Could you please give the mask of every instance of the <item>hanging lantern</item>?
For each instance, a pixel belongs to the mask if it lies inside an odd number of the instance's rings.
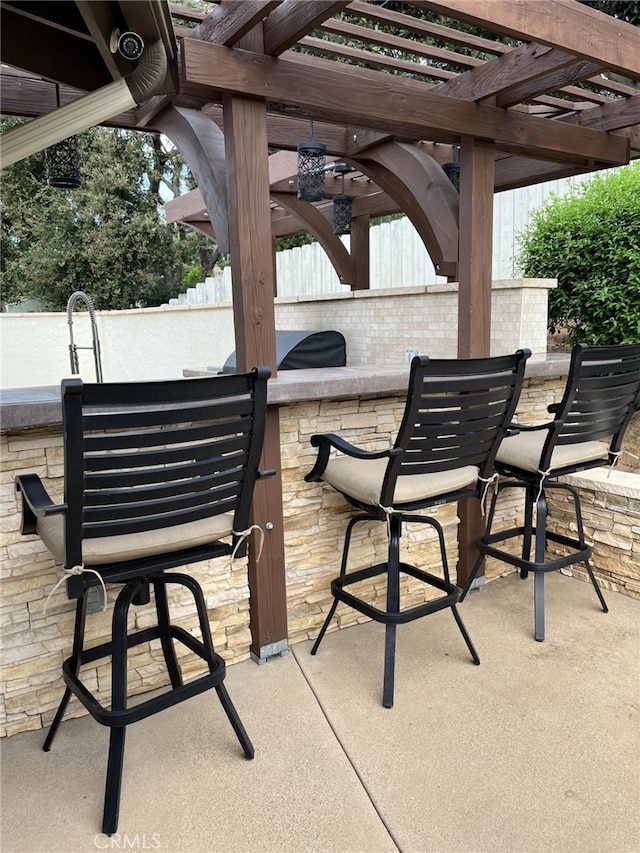
[[[65,189],[75,189],[81,187],[80,163],[77,137],[74,135],[52,145],[45,150],[45,158],[48,186]],[[59,84],[56,83],[56,96],[57,108],[60,108],[60,95]]]
[[[298,155],[298,172],[297,177],[298,183],[297,198],[306,201],[319,201],[323,199],[324,195],[325,162],[326,146],[322,143],[313,140],[313,122],[310,121],[310,141],[299,143],[297,147]]]
[[[339,163],[334,166],[333,171],[341,174],[342,184],[341,194],[334,197],[333,202],[333,233],[337,235],[351,234],[352,204],[353,200],[352,196],[344,193],[344,186],[345,174],[353,170],[345,163]]]
[[[460,186],[460,164],[458,161],[458,146],[453,146],[453,161],[444,164],[442,168],[446,175],[457,192],[459,192]]]
[[[76,136],[72,136],[47,148],[45,152],[45,158],[47,174],[47,182],[49,186],[66,189],[75,189],[81,186],[78,145]]]

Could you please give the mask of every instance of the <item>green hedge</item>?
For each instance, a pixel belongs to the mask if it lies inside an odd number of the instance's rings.
[[[592,345],[640,342],[640,161],[610,172],[596,174],[589,182],[573,187],[568,194],[561,197],[553,195],[532,217],[527,227],[518,237],[521,248],[516,264],[524,276],[558,278],[558,287],[549,293],[549,328],[551,332],[567,329],[570,344],[582,342]]]

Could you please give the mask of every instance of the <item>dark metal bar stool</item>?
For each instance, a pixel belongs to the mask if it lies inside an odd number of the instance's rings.
[[[65,691],[43,747],[49,750],[73,694],[99,723],[111,728],[102,831],[111,836],[117,828],[127,726],[214,687],[247,759],[254,756],[253,746],[224,686],[225,662],[214,650],[203,592],[198,582],[187,573],[165,571],[214,558],[246,555],[250,504],[256,478],[270,474],[258,470],[264,434],[268,368],[257,368],[249,373],[165,382],[85,384],[78,378],[62,382],[63,425],[65,450],[64,503],[52,502],[37,474],[26,474],[15,479],[22,498],[22,533],[36,533],[68,573],[67,593],[77,600],[72,654],[63,664]],[[171,687],[164,692],[129,707],[127,693],[127,652],[133,647],[159,638]],[[91,648],[84,648],[88,593],[98,585],[121,585],[114,607],[110,640]],[[185,588],[192,595],[198,618],[200,639],[171,621],[167,590],[170,583]],[[111,701],[108,707],[101,703],[81,679],[83,666],[111,657]],[[184,683],[173,643],[180,642],[205,662],[208,671]],[[126,629],[130,607],[149,603],[153,590],[158,624],[131,632]]]
[[[491,477],[494,456],[517,405],[529,351],[520,350],[513,355],[486,359],[432,360],[425,356],[412,359],[407,401],[399,432],[391,449],[373,453],[360,449],[334,434],[314,435],[310,442],[319,449],[316,463],[305,479],[325,482],[344,495],[352,506],[362,511],[348,523],[340,573],[330,584],[334,601],[311,652],[315,655],[340,601],[385,625],[385,657],[383,687],[383,706],[393,706],[396,626],[446,608],[450,608],[475,664],[481,662],[456,608],[461,589],[450,580],[443,530],[436,518],[417,511],[468,498],[481,498]],[[400,561],[400,539],[403,526],[410,523],[428,524],[436,530],[439,542],[443,577]],[[386,562],[352,571],[347,568],[352,532],[357,523],[378,521],[388,526],[388,556]],[[400,598],[400,574],[406,574],[443,593],[432,601],[403,607]],[[386,609],[376,608],[346,589],[350,585],[375,576],[385,576],[387,583]]]
[[[495,466],[502,478],[493,496],[486,532],[479,542],[480,555],[473,568],[460,600],[464,599],[486,555],[494,557],[518,568],[523,579],[534,572],[534,632],[536,641],[545,639],[544,590],[545,573],[583,562],[604,613],[608,609],[589,561],[593,550],[585,539],[579,495],[574,486],[559,480],[565,475],[602,466],[613,466],[619,456],[624,433],[640,402],[640,344],[606,347],[576,346],[572,352],[566,387],[561,401],[548,408],[554,419],[541,425],[529,426],[518,423],[512,425],[515,434],[506,437],[497,452]],[[547,490],[563,490],[571,496],[578,536],[571,536],[548,529]],[[503,531],[492,532],[497,500],[502,493],[512,489],[523,489],[525,501],[523,524]],[[522,540],[518,553],[512,553],[500,546],[513,540]],[[549,542],[561,545],[564,552],[550,553]]]

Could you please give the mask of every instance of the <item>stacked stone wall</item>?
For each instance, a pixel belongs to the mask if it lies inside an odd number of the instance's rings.
[[[20,511],[14,484],[15,474],[33,472],[40,476],[53,499],[62,501],[63,494],[63,458],[62,435],[59,426],[2,435],[2,481],[0,485],[2,533],[0,548],[2,579],[0,587],[0,622],[2,633],[2,672],[0,678],[0,731],[4,735],[47,726],[52,719],[64,689],[61,673],[62,661],[70,654],[76,603],[67,599],[65,583],[58,586],[45,607],[48,596],[64,573],[38,538],[20,534]],[[220,558],[190,567],[204,589],[216,649],[230,663],[248,658],[250,645],[249,610],[246,559],[231,560]],[[166,684],[166,671],[159,640],[130,650],[128,677],[131,695],[142,693]],[[119,587],[108,587],[107,611],[92,613],[87,620],[87,644],[96,645],[109,639],[114,599]],[[190,631],[198,631],[192,596],[177,585],[170,590],[171,610],[175,622]],[[85,668],[87,686],[97,693],[98,700],[108,705],[110,695],[109,664],[98,662],[97,666]],[[179,643],[176,647],[184,674],[188,677],[203,671],[203,662]],[[132,626],[143,628],[153,623],[156,608],[152,605],[133,608]],[[74,698],[67,713],[68,717],[84,715],[84,708]]]
[[[49,725],[63,691],[61,664],[70,651],[75,604],[67,599],[64,584],[58,587],[44,612],[45,601],[63,573],[37,538],[20,534],[20,513],[13,482],[16,473],[39,473],[53,498],[62,499],[63,451],[59,426],[2,435],[2,478],[0,488],[0,509],[2,521],[0,607],[2,634],[2,673],[0,677],[0,731],[4,735]],[[316,636],[332,602],[329,583],[338,574],[345,530],[352,511],[346,500],[329,487],[303,480],[317,456],[309,440],[314,433],[334,432],[360,446],[373,450],[387,448],[400,423],[405,402],[400,396],[368,396],[347,400],[307,401],[280,407],[281,456],[289,642],[293,644]],[[613,472],[608,478],[606,472],[588,472],[572,477],[581,494],[587,539],[594,544],[593,567],[605,586],[640,598],[640,476]],[[248,657],[251,643],[246,559],[232,562],[223,558],[190,567],[204,588],[216,648],[230,664]],[[158,642],[132,649],[129,672],[131,693],[142,693],[167,683],[161,650]],[[409,525],[401,539],[402,559],[439,574],[439,550],[434,531],[428,525]],[[546,407],[558,399],[564,381],[557,379],[534,379],[525,384],[517,414],[523,422],[539,422],[548,418]],[[349,568],[359,568],[386,560],[386,534],[384,522],[355,526]],[[455,580],[458,520],[455,505],[439,507],[435,513],[444,530],[451,575]],[[197,630],[193,605],[178,588],[170,593],[172,615],[188,630]],[[107,611],[89,615],[88,637],[93,645],[108,639],[114,592],[110,592]],[[522,516],[522,499],[517,493],[500,501],[499,526],[514,526]],[[108,664],[87,669],[88,685],[108,702]],[[385,582],[372,578],[357,591],[372,603],[384,606]],[[551,497],[550,514],[559,526],[573,525],[565,501]],[[367,618],[341,604],[332,629],[349,625]],[[402,586],[406,604],[424,600],[425,588],[411,578]],[[178,645],[186,676],[199,672],[203,663]],[[505,564],[489,559],[485,573],[487,582],[514,570]],[[146,627],[154,617],[153,606],[135,608],[135,627]],[[73,699],[68,714],[81,715],[85,710]]]

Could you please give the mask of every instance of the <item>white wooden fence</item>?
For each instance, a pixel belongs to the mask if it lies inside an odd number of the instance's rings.
[[[438,276],[421,240],[409,220],[404,218],[372,227],[370,238],[370,284],[372,289],[380,288],[421,286],[447,280]],[[574,184],[590,179],[592,175],[557,180],[497,194],[494,198],[494,235],[492,279],[497,280],[511,279],[520,275],[514,263],[519,250],[518,237],[527,224],[533,210],[540,207],[551,194],[561,196]],[[348,292],[348,288],[341,284],[326,254],[319,244],[315,243],[277,253],[276,262],[277,287],[278,296],[286,297]],[[231,301],[231,269],[225,268],[175,299],[170,300],[170,305],[193,304],[214,304]],[[348,248],[349,236],[342,238]]]

